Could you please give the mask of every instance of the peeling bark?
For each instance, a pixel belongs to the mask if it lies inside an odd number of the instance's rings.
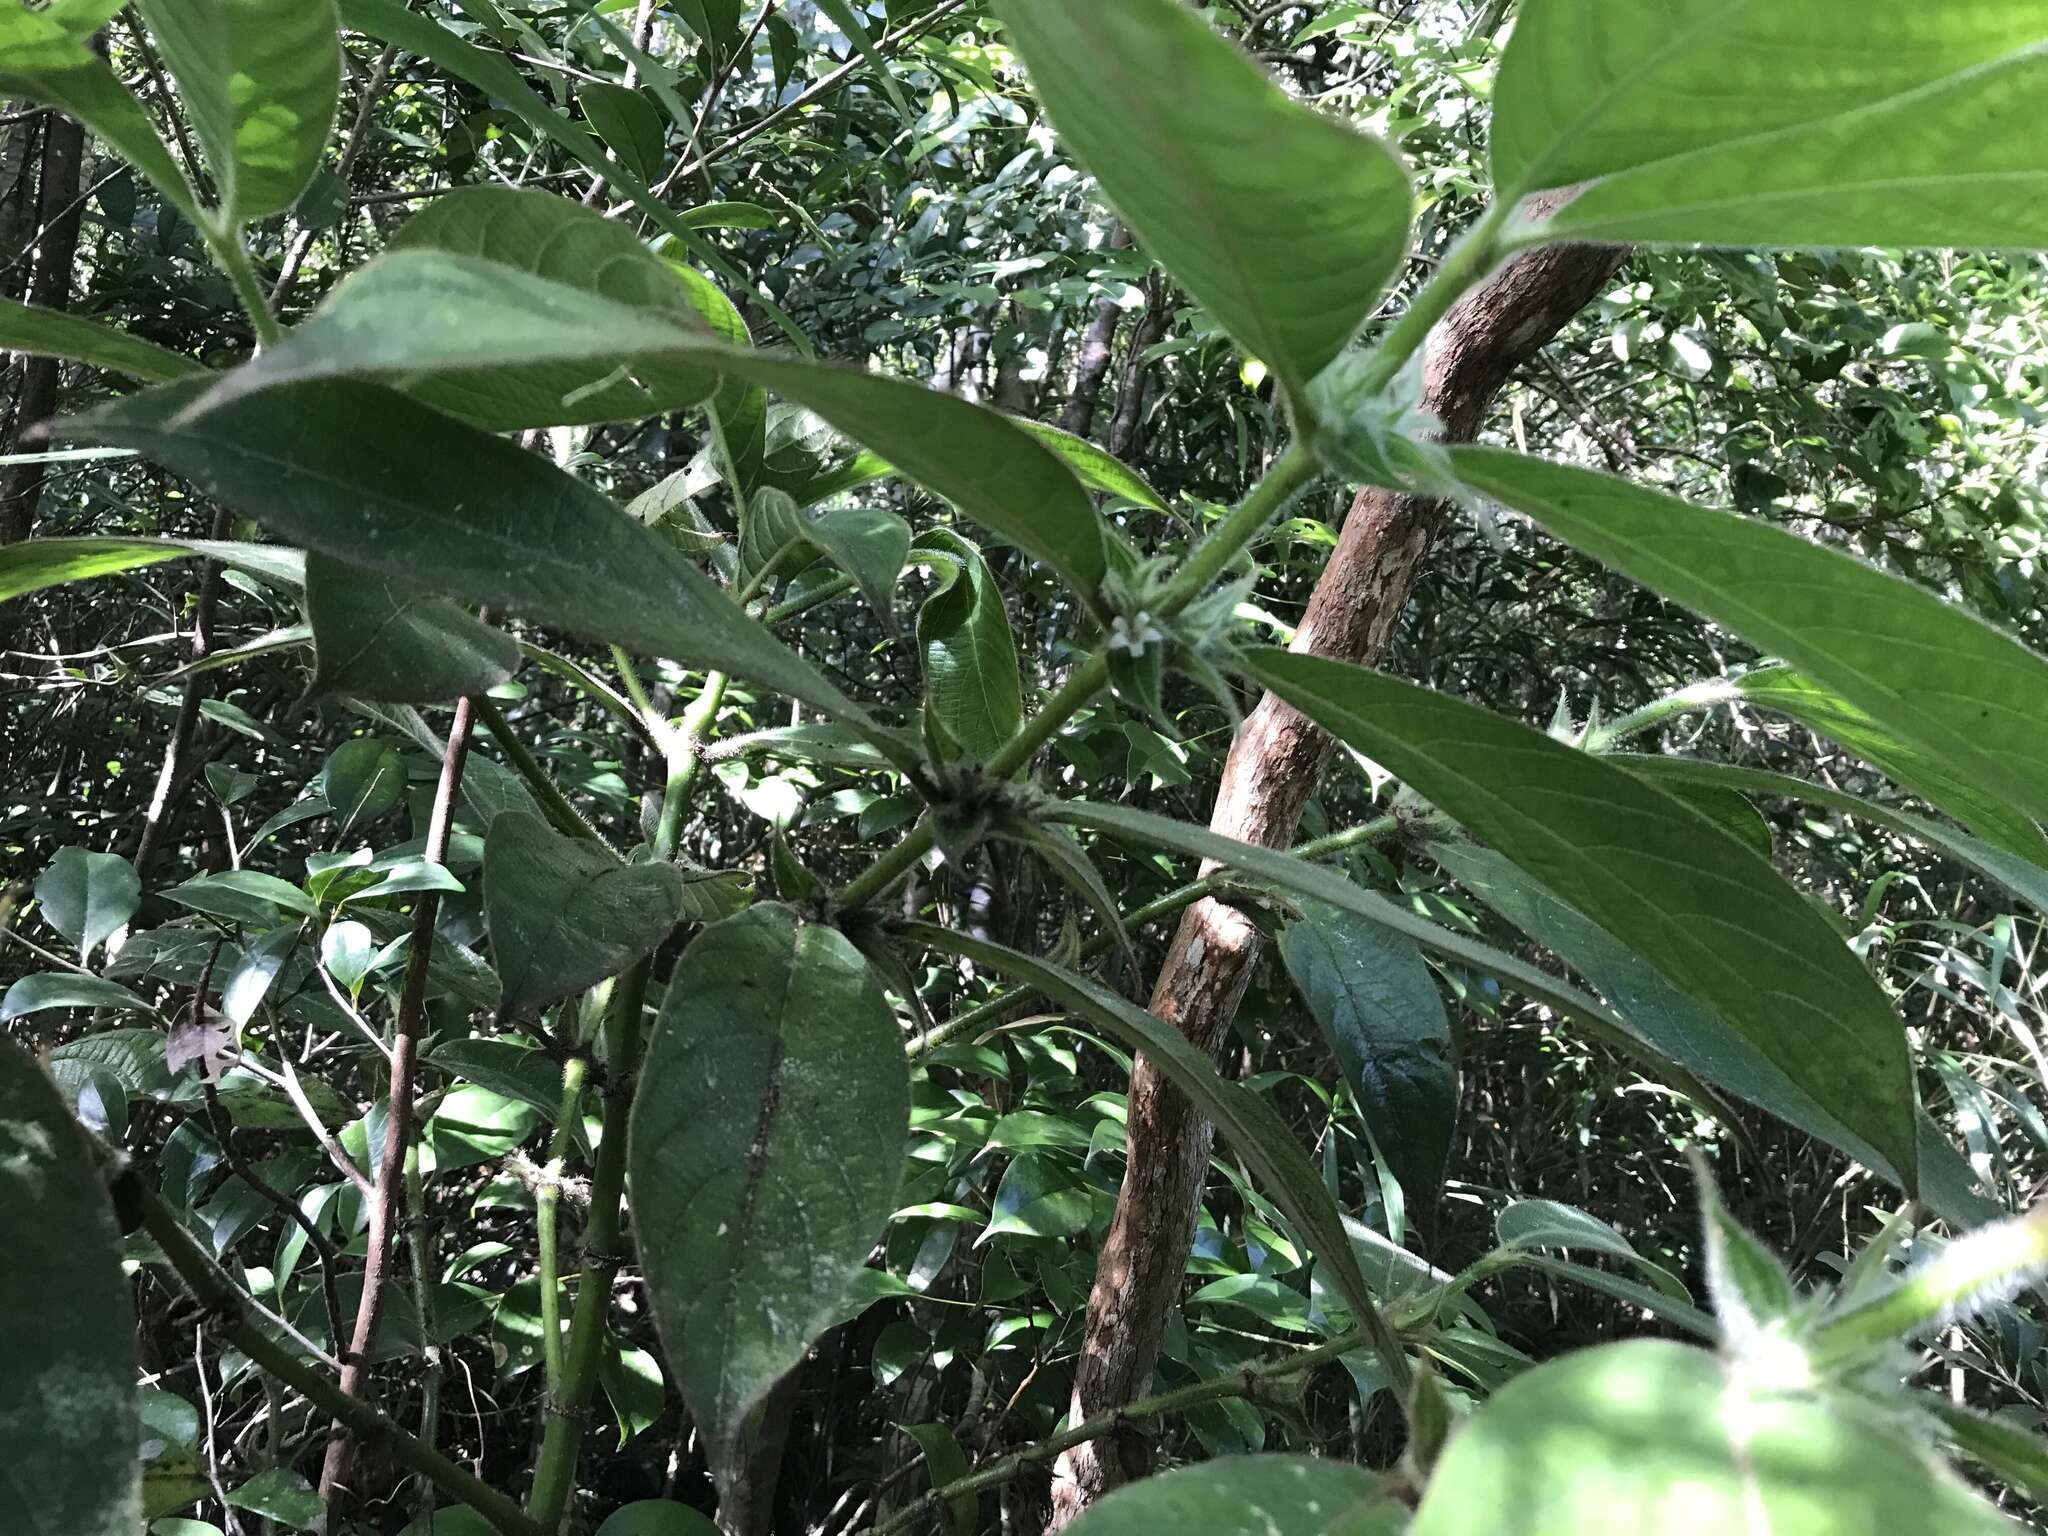
[[[1075,1420],[1101,1413],[1145,1394],[1166,1322],[1183,1282],[1213,1130],[1141,1055],[1130,1084],[1126,1176],[1098,1261],[1072,1403]],[[1464,298],[1436,330],[1427,362],[1426,402],[1454,441],[1472,439],[1511,371],[1535,354],[1612,277],[1626,253],[1612,248],[1568,247],[1527,253]],[[1384,652],[1445,512],[1438,502],[1369,488],[1358,496],[1308,607],[1294,650],[1370,663]],[[1269,694],[1247,719],[1227,756],[1210,828],[1226,836],[1270,847],[1288,847],[1332,745],[1326,734]],[[1217,1050],[1237,1009],[1260,949],[1259,931],[1239,910],[1206,899],[1186,910],[1156,983],[1150,1009],[1206,1052]],[[1149,1450],[1141,1438],[1076,1446],[1055,1464],[1050,1531],[1062,1528],[1102,1494],[1148,1471]]]

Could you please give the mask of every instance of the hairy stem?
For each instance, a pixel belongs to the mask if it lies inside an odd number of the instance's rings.
[[[588,1063],[583,1055],[572,1056],[563,1066],[560,1103],[539,1190],[536,1195],[538,1253],[545,1380],[551,1395],[559,1395],[562,1389],[563,1353],[557,1227],[561,1172],[580,1107]]]

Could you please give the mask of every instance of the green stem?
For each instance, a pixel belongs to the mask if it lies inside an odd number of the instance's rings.
[[[511,728],[495,704],[486,697],[478,696],[475,700],[476,710],[486,729],[540,805],[548,820],[565,835],[606,845],[601,834],[573,805]]]
[[[663,860],[672,859],[680,843],[682,827],[703,765],[702,746],[722,706],[729,680],[725,673],[708,673],[696,698],[684,714],[668,748],[669,772],[654,847]]]
[[[1252,492],[1194,549],[1158,603],[1161,616],[1172,617],[1202,597],[1239,555],[1319,472],[1313,451],[1299,440],[1288,447]]]
[[[231,227],[214,227],[209,220],[201,219],[201,233],[214,262],[230,280],[240,304],[252,324],[260,349],[274,346],[281,340],[282,334],[238,230]]]
[[[587,1067],[586,1058],[577,1054],[564,1063],[561,1082],[561,1097],[540,1186],[536,1194],[538,1260],[543,1338],[544,1376],[550,1395],[559,1396],[563,1386],[563,1350],[557,1228],[561,1173],[580,1108]]]
[[[424,1184],[419,1165],[418,1141],[408,1147],[403,1168],[409,1213],[408,1240],[415,1304],[422,1341],[421,1400],[418,1437],[428,1445],[436,1444],[444,1366],[441,1348],[435,1341],[437,1330],[435,1299],[439,1269],[434,1227],[426,1205]]]
[[[593,1179],[582,1266],[559,1390],[550,1393],[540,1455],[527,1507],[539,1529],[550,1534],[560,1529],[572,1495],[586,1412],[596,1384],[613,1284],[621,1261],[627,1131],[633,1075],[650,966],[642,961],[625,974],[605,1022],[606,1074],[602,1104],[602,1135]]]
[[[980,1492],[1009,1480],[1030,1466],[1051,1460],[1068,1448],[1103,1436],[1138,1421],[1224,1399],[1253,1396],[1267,1383],[1302,1374],[1369,1344],[1365,1329],[1356,1329],[1333,1340],[1284,1359],[1251,1366],[1231,1374],[1186,1385],[1097,1415],[990,1463],[967,1476],[931,1490],[872,1531],[871,1536],[891,1536],[914,1525],[925,1512],[940,1508],[949,1500]]]
[[[374,1407],[342,1391],[326,1375],[290,1352],[272,1333],[251,1321],[249,1299],[204,1251],[162,1198],[129,1169],[116,1175],[117,1201],[138,1203],[143,1225],[192,1295],[224,1324],[228,1339],[265,1372],[301,1394],[315,1408],[345,1425],[356,1440],[384,1445],[394,1460],[423,1476],[445,1494],[477,1511],[504,1536],[545,1536],[540,1525],[521,1511],[516,1502],[447,1458]]]
[[[764,625],[772,627],[854,589],[856,585],[855,579],[848,575],[842,575],[770,607],[760,617]]]
[[[1623,741],[1651,730],[1675,718],[1737,701],[1741,697],[1738,688],[1730,680],[1717,678],[1689,685],[1642,707],[1588,734],[1584,743],[1584,750],[1594,753],[1610,752]]]

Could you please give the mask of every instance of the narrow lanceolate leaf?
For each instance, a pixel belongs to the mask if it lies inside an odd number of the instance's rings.
[[[1030,986],[1078,1014],[1130,1050],[1142,1050],[1163,1076],[1184,1092],[1223,1133],[1281,1211],[1298,1227],[1320,1262],[1334,1272],[1338,1290],[1357,1323],[1373,1330],[1373,1345],[1389,1372],[1404,1370],[1405,1354],[1377,1310],[1328,1191],[1275,1110],[1259,1095],[1218,1075],[1209,1059],[1174,1028],[1095,983],[1051,963],[999,945],[931,925],[910,922],[903,927],[904,936],[944,953],[959,955]]]
[[[2048,819],[2048,695],[2048,661],[1929,591],[1884,574],[1854,557],[1736,514],[1699,507],[1607,476],[1489,448],[1452,449],[1457,474],[1471,488],[1528,515],[1559,537],[1619,572],[1723,624],[1766,652],[1782,658],[1978,786],[2037,819]]]
[[[1637,1060],[1661,1080],[1711,1105],[1714,1096],[1663,1048],[1594,997],[1502,951],[1422,918],[1410,909],[1360,887],[1336,870],[1284,853],[1224,837],[1200,827],[1122,806],[1088,802],[1062,802],[1049,813],[1051,819],[1109,834],[1142,847],[1166,849],[1239,870],[1261,882],[1357,916],[1410,940],[1420,949],[1480,975],[1489,976],[1567,1018],[1589,1034]]]
[[[1532,0],[1520,10],[1496,91],[1492,139],[1495,179],[1505,197],[1585,182],[1593,184],[1544,224],[1524,226],[1523,237],[1737,245],[2048,246],[2048,128],[2036,107],[2048,85],[2048,21],[2029,4],[1863,5],[1853,0],[1680,0],[1618,13],[1600,0]]]
[[[1279,947],[1285,965],[1330,1046],[1357,1101],[1378,1152],[1401,1185],[1411,1212],[1426,1213],[1433,1207],[1449,1153],[1457,1102],[1457,1082],[1448,1017],[1429,969],[1413,945],[1377,925],[1338,909],[1308,902],[1301,919],[1284,930]]]
[[[511,443],[420,408],[388,390],[351,382],[320,382],[264,391],[178,425],[206,384],[197,382],[156,387],[67,424],[75,435],[137,448],[204,487],[209,494],[320,554],[390,576],[429,581],[444,594],[505,609],[643,652],[744,676],[836,716],[898,749],[856,704],[739,609],[695,566],[596,490]]]
[[[1616,754],[1612,760],[1663,787],[1674,788],[1690,784],[1727,788],[1749,796],[1789,798],[1873,822],[1937,851],[2003,887],[2044,914],[2048,914],[2048,869],[1935,820],[1790,776],[1769,771],[1683,758]]]
[[[333,0],[139,0],[139,5],[206,155],[223,215],[235,222],[250,222],[290,209],[318,168],[335,115],[340,69],[338,26]]]
[[[137,1440],[133,1318],[112,1209],[83,1137],[55,1086],[32,1057],[0,1040],[0,1209],[7,1211],[8,1263],[0,1269],[0,1348],[6,1360],[6,1387],[0,1391],[0,1440],[8,1449],[1,1473],[10,1529],[26,1536],[130,1536],[143,1527]]]
[[[0,296],[0,348],[28,354],[77,361],[149,382],[162,382],[205,370],[200,362],[89,319],[66,312],[31,306]]]
[[[1287,1455],[1230,1456],[1141,1480],[1110,1495],[1072,1526],[1073,1536],[1151,1536],[1177,1531],[1213,1536],[1397,1536],[1407,1528],[1408,1513],[1373,1472],[1340,1460]]]
[[[1827,1387],[1790,1390],[1709,1352],[1661,1340],[1641,1340],[1580,1351],[1515,1377],[1453,1435],[1410,1529],[1410,1536],[1522,1536],[1571,1531],[1655,1531],[1661,1536],[1866,1536],[1990,1536],[2015,1529],[1896,1427],[1875,1405]]]
[[[1757,853],[1679,801],[1615,766],[1487,710],[1359,667],[1262,647],[1247,654],[1256,680],[1410,785],[1711,1009],[1844,1122],[1880,1148],[1913,1188],[1917,1163],[1916,1102],[1905,1036],[1883,993],[1825,920]]]
[[[628,1153],[636,1237],[666,1358],[696,1423],[715,1447],[731,1446],[748,1412],[838,1315],[895,1206],[909,1122],[908,1078],[893,1012],[858,951],[832,928],[800,924],[791,908],[768,903],[709,929],[687,949],[672,978],[634,1099]]]
[[[71,3],[32,10],[15,0],[0,6],[0,92],[54,105],[80,122],[142,173],[177,209],[194,218],[197,212],[191,189],[142,107],[89,44],[93,34],[106,18],[105,8]]]
[[[502,1007],[509,1013],[527,1013],[586,990],[654,951],[674,930],[682,915],[685,881],[682,872],[668,864],[626,865],[601,844],[556,833],[538,816],[510,812],[492,820],[483,852],[484,905],[494,964],[502,983]]]
[[[303,558],[298,551],[252,544],[188,540],[72,537],[25,540],[0,549],[0,603],[43,588],[129,571],[172,560],[206,555],[287,585],[297,585],[303,582]]]
[[[1412,197],[1403,167],[1383,143],[1292,100],[1181,0],[1001,0],[997,9],[1059,134],[1096,177],[1143,243],[1242,346],[1270,365],[1296,395],[1338,355],[1372,310],[1406,251]]]
[[[27,975],[14,982],[0,999],[0,1022],[60,1008],[105,1008],[148,1013],[149,1005],[125,987],[98,977],[66,971]]]
[[[1150,510],[1165,513],[1170,511],[1161,496],[1139,473],[1091,441],[1054,426],[1018,417],[1008,418],[1058,456],[1088,488]]]
[[[508,635],[480,621],[461,606],[394,577],[377,575],[318,554],[308,556],[305,603],[318,658],[313,688],[382,702],[435,703],[486,692],[511,677],[520,663],[519,647]]]
[[[1841,1150],[1896,1185],[1904,1186],[1904,1175],[1868,1141],[1819,1104],[1809,1091],[1712,1010],[1678,989],[1628,947],[1532,881],[1497,852],[1462,843],[1434,843],[1430,855],[1465,888],[1599,990],[1636,1034],[1692,1071],[1793,1126]],[[1976,1225],[2001,1213],[1981,1194],[1967,1164],[1923,1110],[1917,1117],[1921,1198],[1943,1218],[1962,1226]]]

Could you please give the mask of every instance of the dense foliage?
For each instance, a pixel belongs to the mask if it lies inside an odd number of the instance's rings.
[[[2048,911],[2048,265],[2048,24],[2032,1],[1312,0],[0,0],[0,853],[1,1414],[10,1527],[52,1536],[893,1533],[1134,1532],[1997,1531],[2048,1502],[2048,1337],[2031,1283],[2048,1268],[2042,913]],[[1231,1025],[1219,1054],[1181,1011],[1218,902],[1258,959],[1203,1004]],[[1561,326],[1516,316],[1513,277],[1576,250],[1593,299]],[[1437,364],[1493,318],[1511,349],[1451,411]],[[1337,643],[1311,617],[1325,603],[1386,606],[1384,636]],[[1191,1211],[1139,1167],[1166,1141],[1197,1160]],[[1291,796],[1300,820],[1255,847],[1228,807]],[[1334,757],[1270,746],[1284,703],[1337,743]],[[1123,1231],[1155,1233],[1168,1293],[1133,1280]],[[1163,1132],[1158,1092],[1217,1134]],[[1128,1391],[1089,1377],[1115,1354],[1137,1361]]]

